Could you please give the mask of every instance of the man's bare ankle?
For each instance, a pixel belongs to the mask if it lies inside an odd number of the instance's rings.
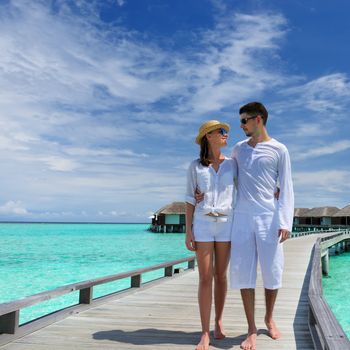
[[[257,327],[255,326],[252,326],[248,327],[248,332],[249,336],[251,334],[257,333]]]
[[[264,321],[265,319],[265,323],[270,322],[274,319],[273,318],[272,316],[265,316]]]

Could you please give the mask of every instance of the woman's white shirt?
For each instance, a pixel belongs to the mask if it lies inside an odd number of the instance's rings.
[[[211,165],[207,166],[203,166],[198,159],[194,160],[189,166],[187,174],[187,180],[186,201],[196,207],[195,208],[194,215],[205,215],[211,213],[225,215],[232,215],[234,199],[236,193],[235,180],[237,177],[237,165],[235,160],[230,158],[225,158],[223,162],[221,163],[217,172],[214,169]],[[196,187],[200,192],[204,193],[204,200],[199,203],[196,203],[195,196]]]

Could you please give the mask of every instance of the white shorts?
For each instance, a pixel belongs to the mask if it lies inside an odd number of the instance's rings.
[[[232,226],[231,247],[230,278],[231,288],[236,289],[255,288],[256,284],[257,270],[257,262],[259,258],[264,287],[268,289],[279,289],[282,285],[282,275],[284,263],[283,246],[279,241],[277,214],[273,213],[254,216],[253,214],[235,212]]]
[[[195,215],[193,222],[193,234],[196,242],[231,242],[231,235],[232,217],[220,217],[202,216],[196,217]]]

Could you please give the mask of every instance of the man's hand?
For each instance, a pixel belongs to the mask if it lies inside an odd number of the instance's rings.
[[[195,251],[196,250],[196,246],[194,238],[192,231],[192,230],[186,232],[186,238],[185,242],[187,249],[191,251]]]
[[[203,201],[204,197],[204,193],[200,192],[199,188],[197,186],[195,194],[196,203],[201,203],[199,202]]]
[[[289,231],[285,229],[279,229],[278,234],[278,235],[280,238],[280,243],[284,242],[285,241],[289,238]]]

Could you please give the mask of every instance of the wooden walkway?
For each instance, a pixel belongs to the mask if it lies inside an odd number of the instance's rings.
[[[149,288],[142,288],[135,292],[77,314],[44,328],[4,346],[0,349],[13,350],[42,350],[119,349],[194,349],[200,335],[200,325],[197,302],[198,271],[191,271],[162,282]],[[259,330],[257,344],[257,349],[311,350],[313,346],[307,324],[308,310],[307,293],[309,273],[308,268],[312,248],[317,236],[312,235],[306,237],[291,239],[285,243],[285,262],[284,285],[279,293],[275,310],[275,319],[283,335],[281,339],[274,341],[266,335],[263,321],[264,313],[263,288],[259,277],[256,295],[256,319]],[[210,349],[240,349],[239,344],[244,339],[247,328],[239,292],[230,290],[228,294],[224,317],[224,324],[228,335],[226,339],[218,341],[214,340]]]

